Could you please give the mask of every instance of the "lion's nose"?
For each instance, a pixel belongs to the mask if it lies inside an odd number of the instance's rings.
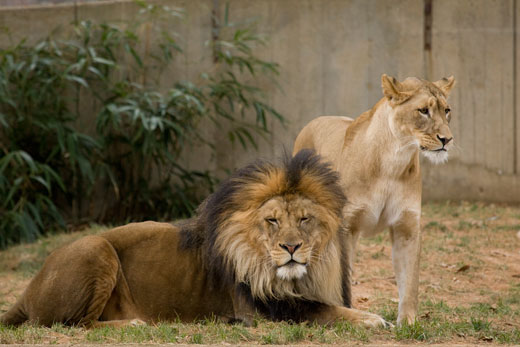
[[[286,243],[288,244],[279,244],[280,247],[284,249],[290,254],[294,254],[297,249],[301,247],[302,244],[301,243],[295,244],[290,244]]]
[[[438,135],[437,136],[437,137],[439,140],[443,145],[444,146],[450,142],[453,138],[453,137],[450,138],[442,137]]]

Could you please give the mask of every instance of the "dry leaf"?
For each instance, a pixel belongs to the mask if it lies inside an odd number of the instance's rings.
[[[429,319],[432,312],[430,311],[427,312],[420,316],[420,318],[427,319]]]
[[[486,342],[491,342],[493,341],[493,337],[489,336],[481,336],[479,339]]]
[[[456,273],[467,271],[470,267],[471,266],[466,264],[464,265],[457,270]]]
[[[366,302],[370,299],[367,297],[360,297],[356,300],[361,303],[364,302]]]
[[[520,278],[520,274],[513,274],[512,277],[516,278]]]

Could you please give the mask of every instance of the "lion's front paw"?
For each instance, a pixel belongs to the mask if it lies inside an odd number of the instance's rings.
[[[360,323],[363,325],[370,327],[379,327],[390,328],[394,326],[393,324],[387,321],[380,316],[372,313],[365,312],[365,317],[363,317]]]
[[[129,327],[130,326],[136,326],[134,327],[141,326],[148,324],[146,322],[140,319],[133,319],[128,322]]]
[[[387,328],[389,327],[393,327],[393,324],[385,320],[379,315],[364,311],[351,308],[339,307],[341,308],[336,307],[336,312],[341,312],[341,318],[354,324],[361,325],[369,327],[383,327]]]

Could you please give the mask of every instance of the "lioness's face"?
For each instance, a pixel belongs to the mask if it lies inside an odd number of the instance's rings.
[[[285,198],[276,197],[267,201],[260,209],[258,215],[260,225],[263,232],[262,239],[270,254],[274,269],[277,277],[283,280],[299,279],[307,273],[307,267],[313,265],[313,254],[318,254],[321,246],[331,239],[330,231],[323,228],[323,224],[319,219],[319,207],[310,200],[302,197]]]
[[[400,83],[394,80],[398,89],[402,92],[397,95],[402,97],[401,102],[391,103],[394,110],[393,116],[391,120],[393,129],[397,131],[400,137],[407,139],[411,138],[414,143],[419,147],[422,153],[434,163],[441,163],[447,160],[448,156],[448,151],[452,148],[454,141],[449,125],[452,116],[450,107],[447,101],[447,95],[454,83],[454,79],[445,79],[432,83],[427,81],[414,78],[409,78]]]

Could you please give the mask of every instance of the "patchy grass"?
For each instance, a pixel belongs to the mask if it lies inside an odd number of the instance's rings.
[[[520,344],[520,239],[515,235],[520,229],[520,207],[474,203],[446,203],[425,204],[422,217],[423,246],[421,270],[419,319],[412,325],[389,329],[372,329],[354,326],[344,321],[331,325],[275,323],[258,318],[253,327],[247,328],[241,325],[230,325],[211,320],[192,323],[173,322],[138,327],[85,329],[56,325],[48,329],[26,325],[16,328],[0,327],[0,344],[22,343],[26,344],[129,343],[228,344],[377,344],[394,343],[399,344],[422,343],[455,344],[469,343],[496,344]],[[358,255],[354,276],[353,294],[355,307],[378,313],[393,323],[397,317],[397,291],[391,261],[391,243],[387,232],[370,239],[362,239],[358,247]],[[49,236],[33,244],[17,246],[0,252],[0,312],[6,310],[16,299],[52,249],[83,236],[104,231],[103,227],[94,227],[82,232]]]
[[[0,275],[11,272],[27,277],[31,277],[34,273],[40,269],[46,257],[55,249],[63,245],[74,241],[85,236],[99,233],[109,228],[95,225],[84,230],[76,232],[55,234],[49,233],[34,243],[17,245],[6,250],[0,252]]]

